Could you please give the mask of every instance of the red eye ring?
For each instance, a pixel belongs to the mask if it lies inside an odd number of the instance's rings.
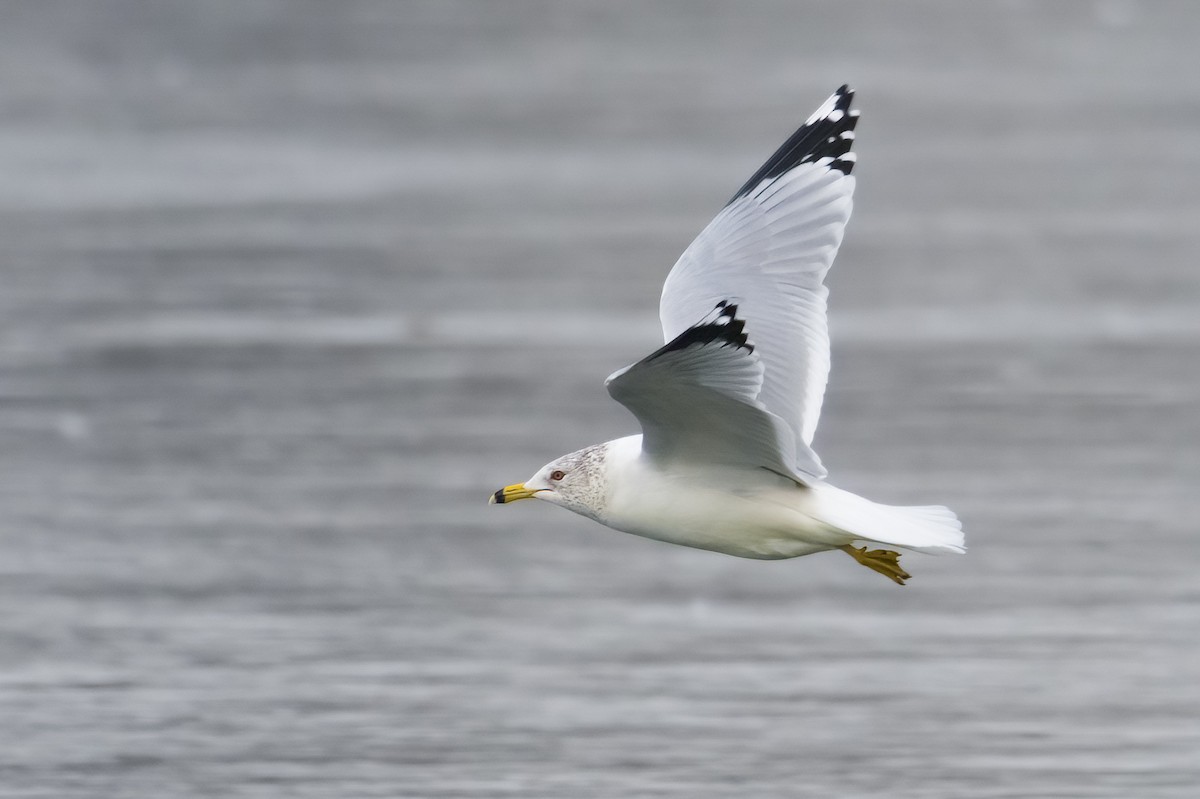
[[[550,479],[554,481],[558,481],[562,480],[565,476],[564,472],[560,470],[555,470],[550,474]]]

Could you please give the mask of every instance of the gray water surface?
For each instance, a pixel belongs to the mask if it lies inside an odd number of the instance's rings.
[[[0,797],[1194,797],[1200,781],[1200,277],[1200,57],[1200,9],[1186,3],[526,3],[106,2],[9,3],[0,33]],[[946,503],[962,515],[971,549],[966,557],[904,557],[914,579],[903,590],[835,552],[787,562],[750,562],[625,536],[537,502],[489,509],[487,495],[563,452],[635,431],[633,420],[603,392],[602,377],[658,346],[657,291],[676,256],[741,182],[831,90],[847,80],[859,88],[858,205],[830,280],[834,367],[817,444],[836,484],[887,503]]]

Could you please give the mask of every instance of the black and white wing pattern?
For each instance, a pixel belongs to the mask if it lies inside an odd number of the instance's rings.
[[[786,424],[794,441],[792,469],[814,482],[827,474],[810,446],[819,417],[830,366],[824,278],[837,252],[852,208],[854,154],[851,150],[858,113],[850,108],[854,93],[845,85],[832,95],[735,194],[726,206],[684,252],[666,279],[659,308],[665,341],[673,341],[721,300],[736,301],[765,372],[757,402]]]
[[[764,383],[764,367],[747,335],[736,305],[721,300],[700,323],[688,328],[654,353],[610,376],[605,382],[611,396],[635,414],[643,429],[642,451],[659,462],[688,462],[764,468],[802,482],[811,482],[812,476],[795,472],[794,436],[787,424],[765,408],[758,398]]]

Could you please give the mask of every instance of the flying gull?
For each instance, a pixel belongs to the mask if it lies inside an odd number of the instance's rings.
[[[945,506],[885,506],[832,486],[812,446],[830,367],[824,278],[839,248],[852,207],[855,127],[860,112],[851,109],[853,91],[843,85],[761,166],[679,258],[665,281],[659,306],[665,346],[607,378],[607,391],[636,416],[643,433],[592,446],[552,460],[526,481],[495,491],[493,504],[533,498],[556,504],[615,529],[657,540],[749,558],[778,560],[838,549],[902,586],[909,577],[892,547],[934,554],[965,552],[959,519]]]

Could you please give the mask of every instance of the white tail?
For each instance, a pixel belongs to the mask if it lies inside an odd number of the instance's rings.
[[[821,521],[846,532],[858,539],[895,546],[930,554],[962,553],[966,551],[961,524],[953,512],[944,506],[892,506],[879,504],[828,484],[821,484],[812,487],[817,499],[816,514]]]

